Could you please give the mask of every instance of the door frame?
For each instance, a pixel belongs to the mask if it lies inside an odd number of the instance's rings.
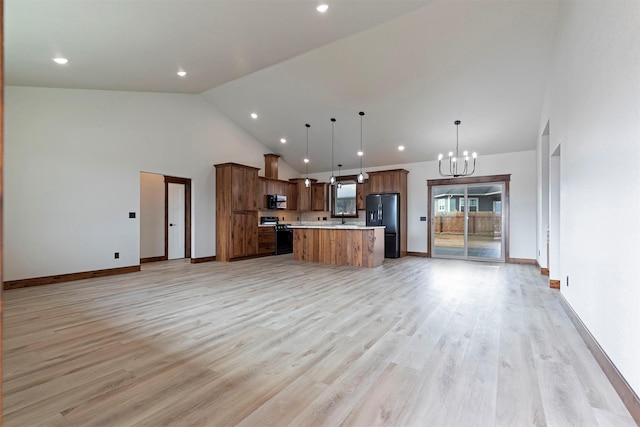
[[[512,261],[509,256],[510,214],[509,192],[510,174],[503,175],[496,175],[476,177],[462,177],[456,178],[427,180],[427,221],[427,257],[432,258],[431,232],[432,234],[433,210],[432,202],[433,196],[433,187],[443,185],[463,185],[472,184],[493,183],[500,182],[504,184],[504,190],[502,202],[503,217],[504,245],[504,261],[508,263]]]
[[[168,176],[164,175],[165,192],[165,205],[164,212],[165,228],[164,251],[164,259],[168,260],[168,248],[169,244],[168,240],[169,230],[169,212],[169,198],[168,183],[181,184],[185,186],[185,195],[184,200],[185,204],[184,208],[185,216],[184,226],[185,228],[184,236],[185,240],[184,244],[185,250],[184,258],[191,258],[191,179]]]

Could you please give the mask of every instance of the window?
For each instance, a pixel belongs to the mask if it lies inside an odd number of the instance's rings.
[[[438,212],[445,212],[446,210],[446,200],[444,199],[438,199]]]
[[[468,197],[469,205],[469,212],[478,212],[478,198],[472,198]],[[464,199],[463,197],[459,199],[460,201],[460,212],[464,211]]]

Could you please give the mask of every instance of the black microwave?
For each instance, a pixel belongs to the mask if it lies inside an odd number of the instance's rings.
[[[285,195],[268,195],[266,196],[267,200],[267,208],[270,209],[287,209],[287,199]]]

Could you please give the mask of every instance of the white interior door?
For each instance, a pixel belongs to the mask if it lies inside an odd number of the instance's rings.
[[[179,259],[185,257],[185,184],[168,183],[168,259]]]

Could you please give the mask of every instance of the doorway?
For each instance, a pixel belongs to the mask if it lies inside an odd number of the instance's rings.
[[[143,263],[173,259],[190,258],[191,254],[191,179],[172,177],[154,173],[140,172],[140,262]]]
[[[508,192],[509,174],[500,176],[438,180],[428,180],[429,201],[428,254],[432,257],[464,259],[486,261],[508,261]]]
[[[165,256],[170,259],[190,258],[191,252],[191,179],[164,176],[165,188]]]

